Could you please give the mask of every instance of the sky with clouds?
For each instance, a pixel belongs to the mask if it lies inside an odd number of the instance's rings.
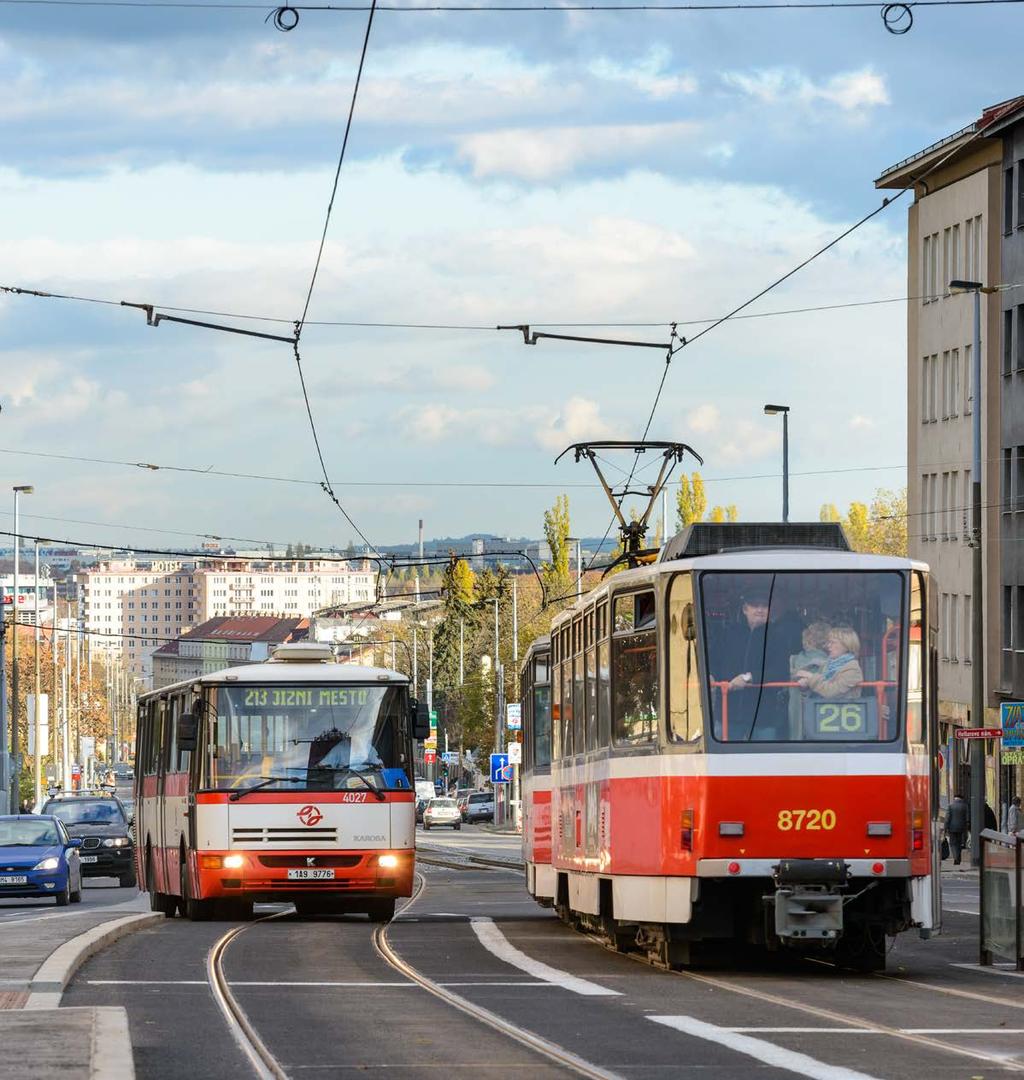
[[[1015,8],[920,9],[908,35],[887,34],[876,10],[688,13],[378,13],[310,321],[431,323],[482,328],[437,330],[307,325],[302,359],[330,475],[347,509],[375,544],[410,542],[423,516],[428,535],[539,535],[543,509],[568,490],[577,533],[603,533],[609,514],[585,466],[552,459],[579,438],[639,438],[662,372],[663,353],[549,341],[531,347],[496,324],[660,323],[589,332],[664,341],[674,320],[683,336],[749,297],[881,201],[872,180],[886,167],[973,120],[983,107],[1022,91],[1010,27]],[[366,23],[364,13],[305,12],[293,33],[278,33],[260,10],[14,7],[0,25],[0,283],[116,300],[295,319],[303,307]],[[318,470],[290,346],[165,323],[153,329],[139,310],[0,295],[0,448],[317,480]],[[905,451],[905,307],[893,303],[730,322],[675,355],[650,437],[688,441],[703,455],[711,502],[735,503],[746,520],[779,514],[780,422],[761,413],[766,400],[791,404],[792,516],[816,518],[820,503],[868,499],[877,487],[903,485]],[[315,484],[256,481],[0,454],[0,482],[35,484],[24,531],[136,544],[177,542],[156,530],[345,545],[353,532]],[[749,310],[749,314],[905,296],[905,202],[900,202]],[[55,517],[111,524],[62,526]]]

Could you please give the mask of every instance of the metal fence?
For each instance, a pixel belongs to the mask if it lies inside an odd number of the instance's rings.
[[[1024,890],[1024,876],[1024,831],[1008,834],[986,829],[981,834],[980,893],[980,964],[1011,963],[1019,970],[1024,970]]]

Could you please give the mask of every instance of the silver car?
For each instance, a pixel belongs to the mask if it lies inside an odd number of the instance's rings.
[[[434,826],[449,826],[456,830],[461,829],[462,819],[456,800],[451,798],[434,798],[428,802],[423,815],[423,824],[425,831]]]

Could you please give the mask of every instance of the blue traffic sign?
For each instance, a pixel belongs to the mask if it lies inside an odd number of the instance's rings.
[[[511,781],[513,774],[513,767],[508,763],[508,754],[490,754],[490,779],[492,784],[507,783]]]

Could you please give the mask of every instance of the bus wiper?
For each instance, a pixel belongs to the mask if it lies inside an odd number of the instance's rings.
[[[304,781],[300,778],[273,776],[269,776],[260,778],[263,782],[246,789],[239,791],[232,792],[229,797],[229,801],[237,801],[247,795],[267,787],[272,783],[283,782],[300,783]]]
[[[385,793],[373,785],[366,776],[356,768],[350,765],[340,766],[326,766],[320,765],[312,768],[323,768],[339,772],[343,771],[358,778],[365,787],[374,794],[378,801],[385,801],[386,797]]]

